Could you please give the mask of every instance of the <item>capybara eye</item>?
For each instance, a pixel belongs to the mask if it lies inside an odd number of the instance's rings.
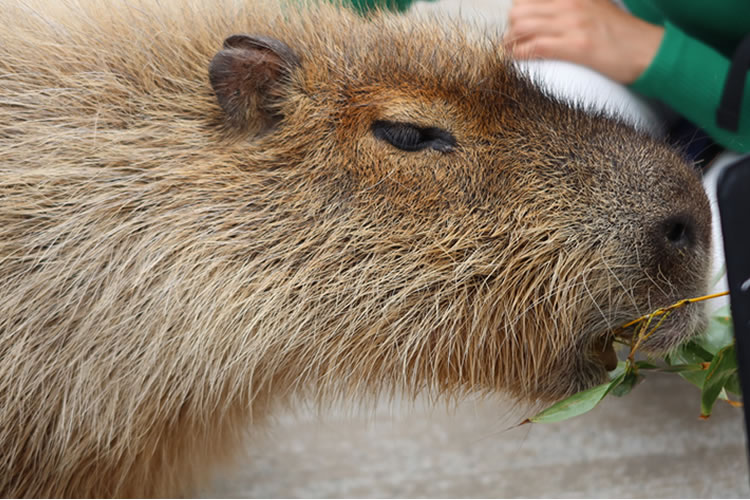
[[[385,121],[374,121],[372,128],[373,132],[376,137],[389,143],[399,149],[406,151],[418,151],[430,148],[442,152],[449,152],[453,151],[456,145],[456,139],[450,132],[436,127],[422,127],[408,123]]]

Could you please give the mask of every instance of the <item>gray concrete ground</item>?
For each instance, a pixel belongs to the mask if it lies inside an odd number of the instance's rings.
[[[555,497],[567,498],[698,497],[750,497],[741,411],[721,403],[709,421],[699,421],[699,390],[674,375],[655,375],[647,379],[624,399],[610,397],[590,413],[562,423],[525,425],[511,430],[506,408],[498,402],[467,402],[450,412],[443,408],[400,410],[395,417],[385,408],[367,417],[304,414],[282,417],[263,440],[254,443],[247,461],[218,480],[206,496],[239,497]]]
[[[319,416],[302,410],[296,415],[282,415],[264,439],[253,441],[247,460],[217,479],[204,496],[241,497],[590,497],[620,498],[639,497],[749,497],[750,491],[741,411],[720,403],[709,421],[699,421],[699,391],[676,375],[652,375],[624,399],[608,398],[597,409],[579,418],[557,424],[536,424],[513,428],[507,405],[491,401],[468,401],[449,412],[445,407],[390,410],[386,405],[365,416],[348,416],[340,411]],[[417,11],[429,11],[497,23],[510,2],[506,0],[446,0],[418,6]]]

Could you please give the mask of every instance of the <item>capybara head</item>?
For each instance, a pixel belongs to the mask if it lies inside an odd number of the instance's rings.
[[[392,20],[366,25],[344,25],[316,42],[283,31],[275,37],[237,34],[228,38],[210,65],[211,84],[224,111],[224,127],[250,151],[275,152],[276,169],[295,176],[284,183],[295,198],[304,192],[304,210],[316,219],[303,229],[307,264],[323,274],[325,286],[307,285],[318,305],[313,315],[337,321],[315,329],[318,335],[334,333],[336,352],[317,353],[334,359],[341,380],[393,380],[393,369],[405,386],[507,391],[520,398],[556,398],[601,381],[611,357],[611,330],[629,319],[705,290],[710,240],[710,211],[696,171],[667,147],[612,119],[560,103],[526,81],[491,40],[473,45],[459,33]],[[673,319],[645,344],[653,350],[666,350],[694,332],[701,322],[701,312],[687,311]],[[314,245],[309,240],[332,220],[336,234]]]
[[[629,319],[705,290],[709,261],[710,210],[696,172],[668,147],[614,120],[551,99],[519,73],[492,36],[475,37],[454,26],[382,14],[366,19],[331,5],[299,7],[237,2],[108,2],[88,0],[67,4],[11,2],[0,16],[0,449],[7,450],[0,492],[8,494],[164,494],[179,486],[196,453],[220,456],[247,417],[261,417],[273,403],[301,393],[325,401],[391,392],[446,394],[501,392],[524,401],[553,400],[602,381],[611,362],[611,330]],[[685,308],[674,313],[646,345],[655,351],[665,351],[698,330],[704,321],[701,310]]]

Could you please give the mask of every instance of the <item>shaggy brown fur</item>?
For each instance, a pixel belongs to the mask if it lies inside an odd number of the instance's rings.
[[[602,345],[610,326],[704,290],[708,266],[709,208],[697,177],[672,151],[614,121],[571,108],[549,98],[516,73],[492,38],[471,38],[460,29],[385,15],[367,20],[329,6],[299,9],[246,1],[55,0],[45,4],[7,0],[0,15],[0,496],[176,495],[200,483],[210,465],[236,451],[249,422],[257,422],[277,404],[297,395],[324,402],[393,393],[445,395],[502,392],[520,400],[552,400],[600,381],[606,373],[594,347]],[[457,141],[452,151],[403,151],[374,136],[371,125],[381,119],[449,130]],[[702,312],[685,308],[651,341],[651,348],[669,348],[701,325]],[[244,33],[267,36],[284,43],[275,48],[249,46],[221,47],[226,36]]]

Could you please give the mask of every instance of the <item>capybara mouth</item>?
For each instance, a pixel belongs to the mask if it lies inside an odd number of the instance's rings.
[[[616,351],[617,343],[626,346],[629,351],[636,350],[650,356],[664,355],[690,339],[701,334],[707,327],[708,317],[702,304],[698,303],[688,303],[678,309],[672,310],[666,315],[653,316],[650,321],[645,320],[625,328],[621,326],[612,330],[597,335],[591,346],[591,354],[593,359],[607,371],[611,371],[616,368],[619,360]],[[622,321],[620,325],[628,325],[628,321]]]
[[[598,359],[607,371],[613,370],[617,367],[618,361],[617,352],[616,354],[614,343],[615,338],[611,335],[603,336],[595,342],[593,348],[593,353],[596,359]]]
[[[619,328],[608,337],[618,340],[630,346],[630,350],[637,350],[649,355],[663,355],[676,348],[683,343],[705,331],[708,323],[708,317],[702,303],[689,303],[665,314],[657,315],[651,317],[627,328]],[[609,360],[611,367],[611,355],[609,351],[613,352],[614,348],[610,346],[609,350],[602,348],[601,357]]]

